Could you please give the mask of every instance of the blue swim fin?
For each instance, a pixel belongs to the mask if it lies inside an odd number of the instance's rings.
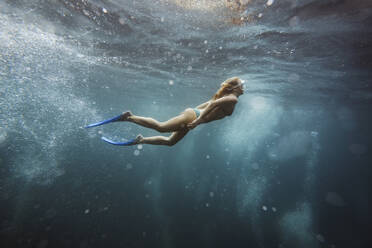
[[[123,146],[127,146],[134,145],[136,144],[136,140],[134,139],[130,140],[126,142],[116,142],[109,139],[105,137],[101,137],[102,140],[110,144],[114,145]]]
[[[99,122],[87,125],[86,127],[85,125],[85,128],[89,128],[98,126],[113,122],[118,121],[122,115],[117,115],[119,116],[114,117],[110,119],[109,119]]]

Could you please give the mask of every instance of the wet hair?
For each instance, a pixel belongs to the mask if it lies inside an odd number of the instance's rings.
[[[213,97],[212,100],[215,100],[220,98],[226,95],[226,94],[230,94],[235,89],[234,86],[236,86],[242,83],[241,79],[237,77],[233,77],[226,80],[222,83],[220,88]]]

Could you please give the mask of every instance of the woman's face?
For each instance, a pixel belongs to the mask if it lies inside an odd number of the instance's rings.
[[[237,84],[233,86],[232,87],[233,91],[234,90],[240,95],[244,94],[244,85],[242,81],[240,79]]]
[[[244,90],[243,85],[241,82],[236,89],[237,91],[240,95],[244,94]]]

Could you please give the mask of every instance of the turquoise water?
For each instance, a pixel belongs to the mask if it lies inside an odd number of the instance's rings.
[[[23,0],[10,1],[0,1],[0,247],[326,247],[368,247],[369,206],[371,146],[371,27],[371,3],[367,1],[319,1],[307,0],[245,1],[241,10],[227,8],[225,1],[185,1],[169,0],[157,1]],[[163,121],[176,115],[188,107],[194,107],[210,99],[224,79],[237,75],[247,82],[247,89],[230,117],[197,127],[173,147],[153,146],[114,147],[101,141],[102,135],[121,142],[133,138],[140,133],[146,136],[159,135],[156,131],[126,123],[116,123],[87,130],[83,128],[87,124],[112,117],[126,110]]]

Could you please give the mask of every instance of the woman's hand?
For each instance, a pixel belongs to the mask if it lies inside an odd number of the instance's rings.
[[[193,122],[187,124],[187,128],[190,130],[195,128],[198,124],[195,119]]]

